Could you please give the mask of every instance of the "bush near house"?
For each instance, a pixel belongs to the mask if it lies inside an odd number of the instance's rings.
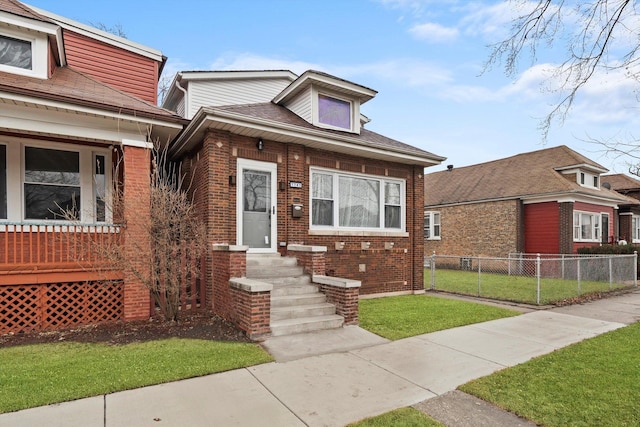
[[[640,245],[626,244],[628,245],[610,245],[605,245],[590,247],[579,248],[577,253],[586,255],[593,254],[621,255],[631,255],[635,252],[640,252]],[[638,278],[640,278],[640,260],[638,260],[638,268],[637,270]]]

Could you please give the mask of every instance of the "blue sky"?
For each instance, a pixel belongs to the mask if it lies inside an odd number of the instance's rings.
[[[321,70],[377,90],[378,95],[362,107],[362,112],[370,118],[369,129],[449,158],[441,165],[427,171],[443,170],[448,163],[459,167],[562,144],[567,145],[615,172],[626,172],[625,159],[607,156],[601,147],[584,141],[588,139],[624,138],[638,130],[640,116],[632,82],[615,75],[597,76],[580,95],[564,124],[554,124],[545,143],[538,128],[539,121],[550,109],[558,95],[542,89],[540,85],[548,74],[545,64],[560,61],[556,48],[539,52],[539,64],[532,66],[525,56],[517,77],[507,78],[500,68],[481,73],[490,51],[487,46],[503,39],[507,34],[515,11],[508,3],[491,1],[410,0],[184,0],[180,2],[160,0],[29,0],[27,3],[86,24],[121,25],[128,39],[158,49],[169,58],[164,74],[185,70],[260,69],[289,69],[299,74],[308,69]]]

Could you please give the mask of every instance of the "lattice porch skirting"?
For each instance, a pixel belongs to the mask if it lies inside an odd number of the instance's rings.
[[[0,286],[0,334],[37,331],[50,330],[80,325],[101,323],[123,319],[124,315],[123,281],[119,280],[106,282],[81,282],[23,285],[6,285]]]

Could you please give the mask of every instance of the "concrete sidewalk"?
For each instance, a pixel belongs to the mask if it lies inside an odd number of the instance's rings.
[[[418,404],[439,396],[457,396],[451,393],[460,384],[568,345],[624,326],[640,319],[640,291],[573,307],[531,312],[519,316],[466,326],[391,342],[386,342],[358,328],[347,329],[346,335],[336,339],[311,334],[276,345],[284,354],[298,352],[295,360],[271,363],[213,375],[0,415],[0,426],[213,426],[251,426],[262,425],[285,426],[339,426],[400,407]],[[317,344],[331,353],[304,357],[304,348],[310,353]]]

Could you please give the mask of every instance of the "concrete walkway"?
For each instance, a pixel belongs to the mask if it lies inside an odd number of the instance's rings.
[[[265,344],[281,361],[213,375],[0,415],[1,426],[187,426],[339,426],[400,407],[414,405],[430,413],[457,414],[457,421],[444,421],[451,425],[475,425],[463,423],[474,413],[463,408],[475,404],[453,390],[463,383],[565,346],[624,326],[640,319],[640,291],[573,307],[531,312],[515,317],[491,321],[390,342],[355,327],[345,328],[338,337],[327,334],[311,334],[293,337],[288,340],[269,340]],[[519,425],[511,420],[508,425]]]

